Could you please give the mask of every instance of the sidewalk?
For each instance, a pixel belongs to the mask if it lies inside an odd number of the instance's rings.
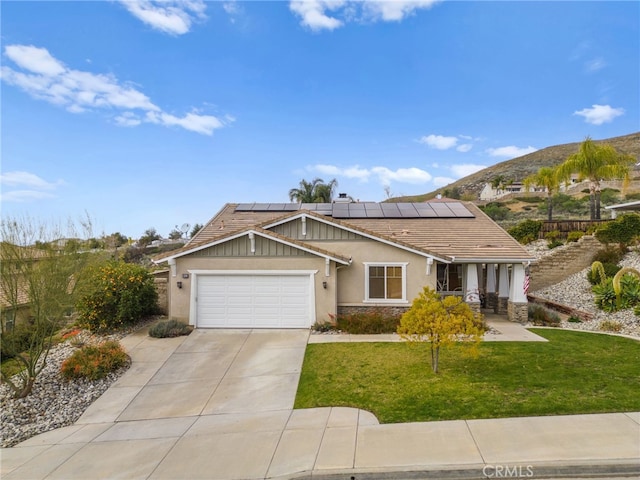
[[[522,477],[546,478],[623,477],[640,475],[640,412],[587,415],[449,421],[380,425],[372,413],[351,408],[292,409],[308,331],[195,331],[188,337],[158,340],[137,333],[123,340],[134,361],[129,371],[87,410],[76,424],[39,435],[12,448],[0,450],[2,479],[218,479],[311,478],[318,479],[443,478],[477,478]]]

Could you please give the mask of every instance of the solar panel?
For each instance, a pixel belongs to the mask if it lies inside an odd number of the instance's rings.
[[[294,212],[300,210],[307,210],[341,219],[356,218],[474,218],[473,214],[460,202],[405,203],[389,203],[357,202],[351,203],[337,202],[333,203],[250,203],[237,204],[236,211],[241,212],[251,211],[256,212]]]

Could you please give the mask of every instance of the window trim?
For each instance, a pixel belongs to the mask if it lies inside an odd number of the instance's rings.
[[[365,268],[364,281],[365,279],[364,292],[364,298],[363,303],[407,303],[407,268],[408,262],[362,262]],[[381,298],[370,298],[369,287],[370,271],[370,267],[397,267],[401,267],[402,275],[402,297],[397,299]],[[386,288],[386,268],[385,269],[385,290]]]

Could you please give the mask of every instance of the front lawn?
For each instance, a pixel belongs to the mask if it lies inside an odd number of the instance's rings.
[[[640,342],[625,338],[591,333],[544,329],[532,329],[535,333],[548,339],[549,343],[529,342],[485,342],[480,345],[478,358],[469,357],[465,347],[442,349],[440,355],[440,374],[431,372],[429,344],[410,345],[406,343],[337,343],[308,345],[294,408],[334,406],[356,407],[373,412],[381,423],[393,423],[461,419],[635,411],[640,410]]]

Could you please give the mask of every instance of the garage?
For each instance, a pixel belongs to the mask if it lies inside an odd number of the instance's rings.
[[[200,328],[308,328],[315,322],[312,277],[309,273],[267,272],[257,273],[222,273],[197,275],[194,279],[196,284],[195,313],[196,317],[193,323]]]

